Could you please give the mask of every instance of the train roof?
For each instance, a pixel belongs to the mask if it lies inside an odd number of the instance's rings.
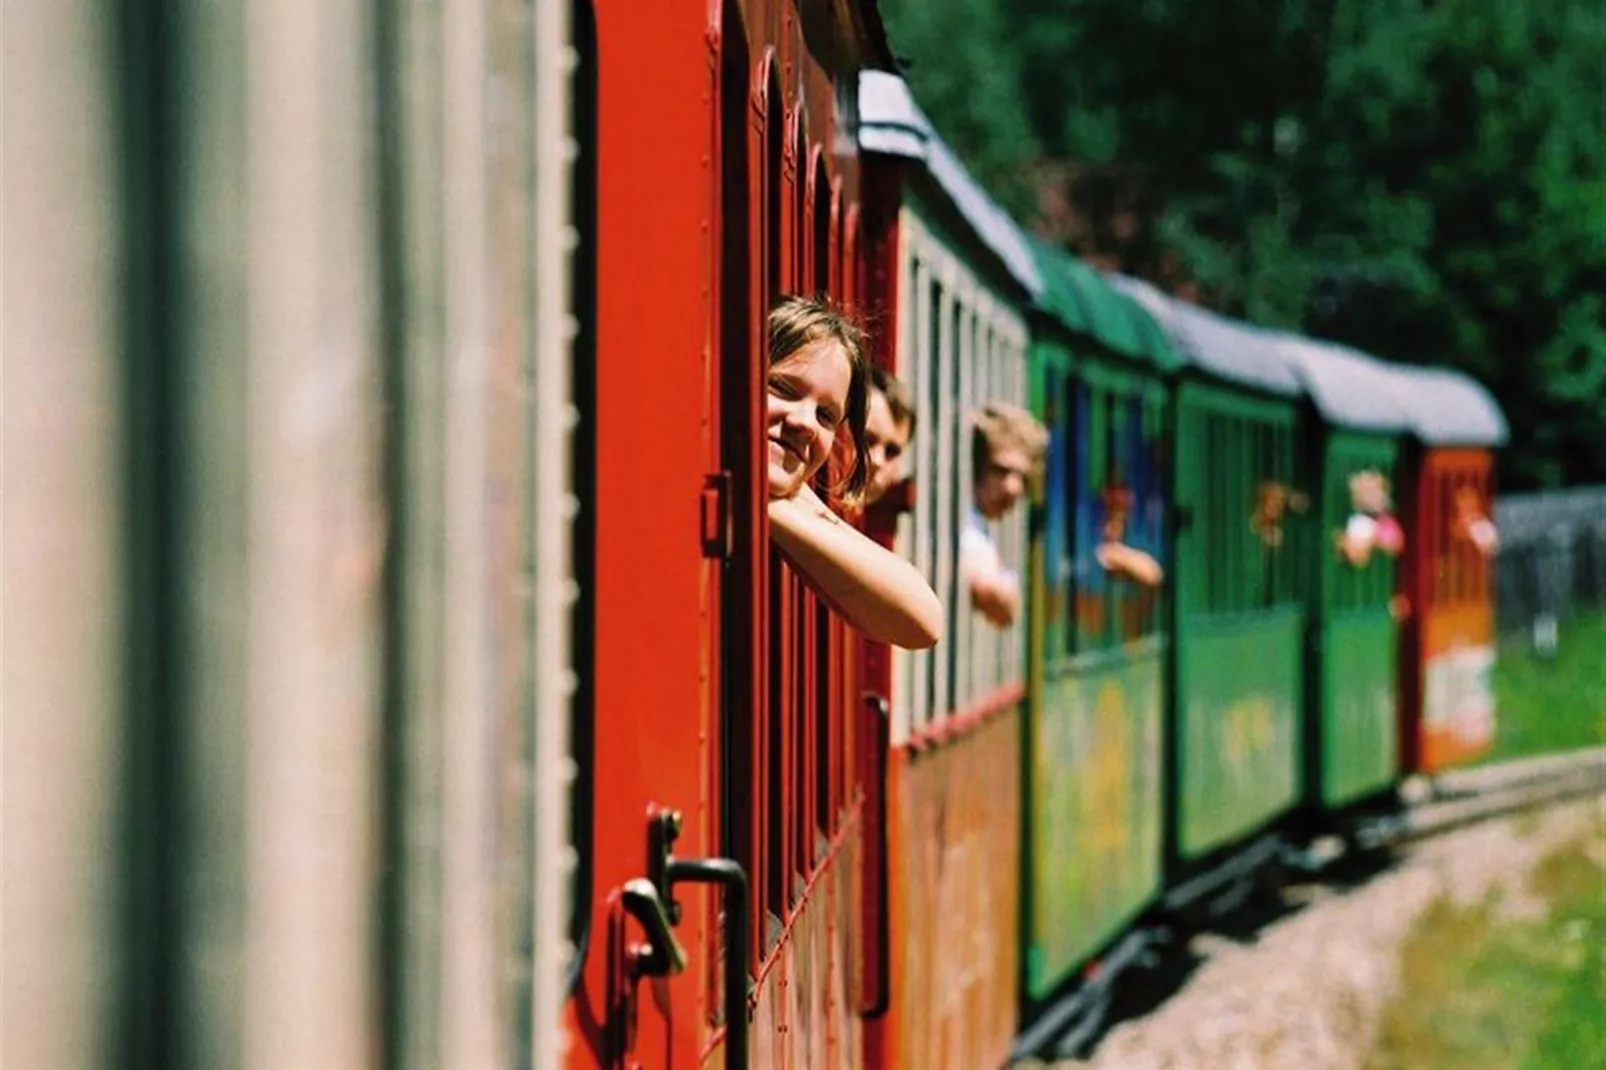
[[[1411,415],[1400,402],[1395,369],[1360,351],[1343,345],[1292,335],[1283,335],[1275,347],[1302,382],[1306,392],[1323,418],[1336,426],[1383,433],[1401,433],[1414,430]]]
[[[864,70],[859,74],[859,145],[863,151],[919,161],[977,237],[1001,262],[1015,280],[1033,296],[1042,288],[1025,236],[1010,216],[997,205],[936,134],[932,124],[914,100],[904,80],[884,71]]]
[[[1504,445],[1508,439],[1508,427],[1500,406],[1487,389],[1466,374],[1449,368],[1389,364],[1388,371],[1393,382],[1395,402],[1408,414],[1411,432],[1426,445],[1493,447]]]
[[[1165,373],[1182,365],[1164,330],[1151,314],[1090,266],[1065,251],[1038,240],[1029,239],[1029,246],[1035,258],[1042,286],[1036,295],[1037,307],[1071,332],[1090,336],[1114,352],[1149,363]]]
[[[1164,293],[1145,281],[1109,272],[1106,277],[1148,311],[1160,323],[1183,363],[1219,379],[1283,396],[1298,396],[1304,393],[1303,382],[1279,351],[1280,335],[1211,312]]]

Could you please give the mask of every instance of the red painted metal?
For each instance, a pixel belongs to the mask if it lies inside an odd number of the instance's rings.
[[[751,1065],[786,1069],[861,1065],[862,1043],[850,993],[861,881],[864,788],[858,765],[857,641],[768,550],[763,423],[768,307],[775,292],[826,288],[841,301],[857,277],[852,237],[839,231],[856,217],[859,169],[835,131],[836,77],[806,45],[855,33],[851,4],[784,0],[648,6],[598,0],[597,469],[594,832],[590,941],[569,1010],[571,1067],[681,1068],[724,1062],[717,896],[681,886],[686,973],[666,980],[633,977],[630,950],[646,937],[619,905],[623,883],[644,874],[647,817],[654,808],[678,809],[688,817],[675,853],[684,857],[735,855],[749,871],[753,917]],[[676,375],[674,363],[695,353],[700,375]]]

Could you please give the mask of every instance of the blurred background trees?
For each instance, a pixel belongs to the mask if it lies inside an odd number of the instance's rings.
[[[1391,360],[1458,365],[1497,392],[1512,425],[1513,443],[1502,459],[1504,486],[1534,487],[1606,480],[1606,5],[1590,0],[1215,0],[883,0],[895,48],[909,59],[908,80],[945,139],[1018,219],[1098,264],[1137,274],[1232,315],[1348,342]]]

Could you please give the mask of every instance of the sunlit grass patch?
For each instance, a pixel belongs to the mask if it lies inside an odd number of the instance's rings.
[[[1496,761],[1556,751],[1606,745],[1606,613],[1596,612],[1579,615],[1562,622],[1556,657],[1548,660],[1535,655],[1526,639],[1502,641],[1493,677],[1497,714],[1497,741],[1487,760]]]

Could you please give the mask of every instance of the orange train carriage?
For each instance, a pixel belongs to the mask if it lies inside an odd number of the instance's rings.
[[[1498,405],[1482,386],[1445,369],[1395,367],[1398,404],[1412,416],[1411,432],[1403,458],[1401,483],[1402,519],[1411,535],[1398,576],[1398,588],[1408,612],[1401,629],[1399,657],[1402,768],[1406,772],[1431,773],[1472,760],[1492,747],[1496,728],[1491,674],[1495,659],[1493,556],[1497,540],[1492,524],[1494,488],[1493,451],[1506,442],[1507,426]]]

